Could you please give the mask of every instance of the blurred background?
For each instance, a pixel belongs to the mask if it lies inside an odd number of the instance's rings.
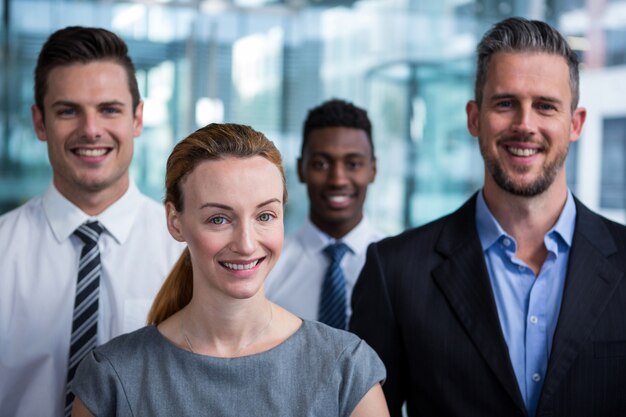
[[[379,177],[369,190],[366,211],[373,224],[391,235],[451,212],[482,185],[483,167],[476,141],[466,132],[465,103],[473,97],[474,48],[485,31],[495,22],[512,15],[544,20],[561,30],[581,57],[581,103],[589,112],[581,140],[571,147],[567,165],[570,189],[588,206],[622,223],[626,221],[626,0],[279,0],[0,0],[1,31],[0,72],[0,213],[6,212],[46,189],[51,177],[45,143],[38,141],[31,126],[30,107],[33,102],[33,70],[40,47],[51,32],[67,25],[101,26],[120,34],[129,45],[145,106],[143,135],[135,141],[136,150],[131,172],[140,189],[156,199],[162,201],[165,161],[175,143],[197,128],[211,122],[234,122],[252,125],[275,142],[283,154],[287,168],[290,198],[285,220],[287,233],[293,231],[307,215],[308,204],[304,187],[298,183],[295,168],[301,142],[301,128],[308,109],[330,98],[343,98],[367,109],[373,124]]]

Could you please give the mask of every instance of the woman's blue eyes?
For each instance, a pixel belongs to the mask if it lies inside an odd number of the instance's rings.
[[[268,213],[263,213],[259,216],[259,220],[263,221],[264,222],[272,220],[274,217],[272,214]]]
[[[219,225],[225,224],[226,220],[224,217],[214,217],[209,220],[209,222],[214,224]]]
[[[217,217],[209,218],[208,222],[215,225],[223,225],[227,223],[227,219],[225,217],[221,216],[215,216]],[[270,221],[276,217],[276,216],[270,213],[263,213],[258,216],[259,221],[266,222]]]

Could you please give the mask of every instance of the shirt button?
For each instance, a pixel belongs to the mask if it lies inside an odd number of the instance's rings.
[[[541,379],[541,375],[538,373],[534,373],[532,376],[532,380],[535,382],[539,382]]]
[[[502,242],[505,247],[509,247],[511,244],[511,240],[507,238],[504,238]]]
[[[538,317],[533,315],[531,316],[530,317],[530,322],[533,324],[537,324],[538,322]],[[536,373],[535,375],[537,375]]]
[[[526,268],[524,266],[520,265],[519,264],[518,269],[520,272],[524,272]]]

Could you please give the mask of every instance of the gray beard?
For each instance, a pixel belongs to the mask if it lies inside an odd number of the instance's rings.
[[[481,146],[481,153],[483,156],[484,162],[488,172],[492,177],[497,185],[502,189],[507,192],[514,195],[524,197],[533,197],[543,193],[551,186],[560,170],[564,165],[569,149],[569,145],[565,151],[558,154],[553,162],[543,166],[542,172],[541,176],[531,183],[523,185],[517,183],[510,177],[507,174],[497,160],[488,158],[484,155],[487,153],[483,151],[483,147]],[[521,168],[519,172],[527,171],[527,169]]]

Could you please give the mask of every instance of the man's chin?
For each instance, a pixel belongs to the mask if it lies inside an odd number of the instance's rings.
[[[355,210],[353,204],[349,204],[345,205],[326,205],[320,213],[323,217],[330,219],[346,220],[351,218],[354,216]]]
[[[515,196],[531,198],[542,194],[547,191],[554,182],[555,181],[558,170],[552,167],[551,169],[545,170],[540,175],[533,178],[532,179],[528,178],[524,180],[520,178],[514,178],[514,175],[510,175],[498,168],[493,170],[491,174],[492,177],[497,186],[508,193]]]
[[[94,181],[91,181],[87,182],[83,182],[79,183],[79,188],[85,192],[96,193],[105,190],[111,186],[111,182]]]
[[[317,213],[319,214],[318,218],[327,224],[338,226],[342,226],[347,224],[358,223],[362,217],[362,213],[357,212],[353,207],[349,207],[339,210],[326,210],[322,213]]]
[[[549,188],[553,181],[549,181],[545,178],[541,178],[531,183],[520,183],[507,180],[509,181],[496,180],[496,182],[501,189],[512,195],[519,197],[531,198],[543,194]]]

